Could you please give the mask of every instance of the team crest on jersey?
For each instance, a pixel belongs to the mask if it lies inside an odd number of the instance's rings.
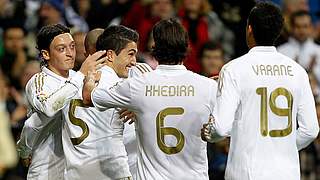
[[[38,98],[40,102],[45,101],[48,97],[48,95],[46,93],[42,92],[40,92],[37,97]]]

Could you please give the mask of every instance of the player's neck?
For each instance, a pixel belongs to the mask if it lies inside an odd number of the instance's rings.
[[[113,64],[113,63],[109,61],[105,61],[104,65],[109,67],[113,69],[114,69]]]

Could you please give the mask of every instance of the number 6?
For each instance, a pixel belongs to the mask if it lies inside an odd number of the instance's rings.
[[[175,128],[171,127],[164,127],[164,121],[166,116],[171,115],[180,115],[184,113],[184,109],[179,107],[171,107],[163,110],[158,113],[156,120],[157,139],[157,143],[159,147],[164,153],[169,154],[174,154],[178,153],[182,150],[184,146],[185,140],[184,136],[181,131]],[[169,147],[165,144],[165,140],[164,139],[165,135],[172,135],[176,137],[177,141],[177,145],[174,147]]]

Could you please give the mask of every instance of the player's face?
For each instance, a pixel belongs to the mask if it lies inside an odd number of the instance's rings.
[[[295,18],[294,24],[292,28],[292,32],[295,39],[296,39],[300,42],[304,42],[305,41],[311,36],[312,32],[312,25],[311,18],[308,16],[300,16]]]
[[[119,77],[123,78],[127,78],[129,69],[136,64],[137,45],[135,42],[129,42],[126,47],[123,49],[121,51],[118,55],[115,56],[115,60],[113,62],[113,68]]]
[[[59,35],[54,38],[50,45],[49,50],[49,57],[45,60],[48,60],[48,65],[49,69],[58,74],[64,76],[68,71],[74,67],[76,51],[75,48],[75,43],[70,33],[65,33]]]

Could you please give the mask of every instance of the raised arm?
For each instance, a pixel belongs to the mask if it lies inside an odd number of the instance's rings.
[[[76,73],[66,81],[64,83],[61,87],[57,87],[54,89],[49,88],[48,83],[51,83],[45,81],[45,76],[42,72],[32,78],[28,83],[26,87],[26,93],[28,97],[28,100],[31,105],[36,111],[44,113],[46,116],[51,117],[53,116],[67,104],[78,92],[82,88],[83,84],[84,75],[86,75],[88,71],[94,71],[102,66],[100,65],[106,60],[103,58],[99,59],[106,51],[99,51],[94,54],[86,59],[82,65],[79,71]]]
[[[131,97],[132,99],[130,85],[131,81],[135,79],[136,78],[130,78],[117,83],[113,87],[109,88],[103,88],[105,87],[99,85],[95,88],[96,80],[95,75],[89,76],[88,74],[88,78],[86,78],[82,94],[83,94],[84,103],[87,104],[91,104],[91,103],[98,109],[102,111],[107,109],[110,108],[118,107],[131,109],[132,108],[131,103]],[[98,83],[102,83],[104,82],[100,82]]]

